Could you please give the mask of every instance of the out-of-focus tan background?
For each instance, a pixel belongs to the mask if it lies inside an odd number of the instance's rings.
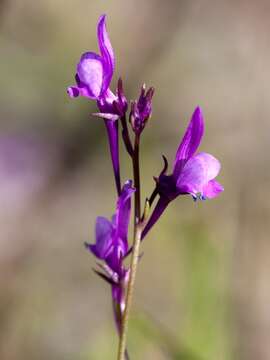
[[[123,77],[127,96],[133,100],[143,82],[156,88],[153,116],[143,136],[142,153],[143,196],[149,195],[153,185],[152,176],[158,174],[162,166],[161,154],[166,154],[171,161],[190,116],[197,104],[204,110],[206,126],[205,136],[200,149],[214,154],[223,163],[219,179],[226,191],[215,200],[195,203],[188,197],[178,198],[169,208],[143,245],[144,254],[137,277],[136,292],[129,334],[129,347],[132,359],[270,360],[270,210],[269,195],[270,95],[269,1],[194,1],[130,0],[126,1],[0,0],[0,76],[1,80],[0,117],[0,360],[94,360],[115,359],[117,342],[113,324],[109,287],[94,275],[91,269],[96,261],[83,247],[83,241],[94,242],[94,224],[96,215],[110,216],[114,210],[115,191],[103,122],[90,116],[96,105],[85,99],[69,99],[64,89],[73,83],[75,66],[82,52],[96,49],[96,22],[101,13],[108,14],[108,29],[116,56],[117,65],[113,89],[118,75]],[[131,173],[127,158],[122,150],[123,178],[129,178]]]

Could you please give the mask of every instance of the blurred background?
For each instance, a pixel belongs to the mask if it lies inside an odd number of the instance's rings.
[[[128,341],[132,359],[231,360],[270,360],[270,253],[269,152],[270,117],[269,96],[270,90],[269,1],[248,1],[130,0],[126,1],[0,0],[1,91],[0,107],[0,360],[99,360],[116,358],[117,338],[114,330],[109,287],[91,272],[96,260],[83,247],[83,241],[94,242],[94,224],[96,215],[111,216],[115,206],[115,190],[103,122],[90,116],[91,112],[96,111],[95,104],[83,98],[71,99],[66,95],[66,87],[74,83],[75,66],[81,54],[88,50],[97,51],[96,26],[99,15],[108,14],[108,29],[116,56],[117,66],[112,88],[113,90],[118,76],[122,76],[127,97],[135,100],[143,82],[156,88],[153,115],[144,133],[141,152],[143,185],[143,197],[149,195],[153,187],[152,176],[158,174],[163,165],[161,155],[166,153],[171,165],[178,144],[195,106],[200,105],[205,115],[206,131],[200,150],[214,154],[223,163],[219,179],[226,191],[215,200],[195,203],[188,197],[178,198],[169,208],[143,244],[144,255],[140,263]],[[123,180],[132,175],[126,154],[121,150]]]

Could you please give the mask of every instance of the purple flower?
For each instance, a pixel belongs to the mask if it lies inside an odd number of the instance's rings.
[[[150,87],[146,93],[146,87],[144,84],[141,89],[141,91],[140,96],[138,100],[133,102],[131,106],[130,121],[133,129],[135,133],[140,134],[144,128],[146,124],[147,121],[151,115],[152,111],[152,98],[154,94],[154,88]]]
[[[77,67],[77,72],[75,77],[77,84],[76,86],[72,86],[67,89],[68,93],[71,97],[84,96],[88,98],[98,100],[106,98],[111,98],[113,97],[109,89],[109,86],[114,72],[115,64],[114,52],[106,29],[105,15],[100,17],[97,27],[97,31],[98,43],[100,51],[100,55],[93,52],[87,52],[82,55]]]
[[[106,16],[104,15],[99,18],[97,29],[97,38],[100,51],[100,55],[93,52],[87,52],[82,55],[78,64],[75,79],[77,84],[73,86],[68,87],[67,91],[70,97],[83,96],[96,101],[100,112],[93,114],[104,119],[108,135],[111,156],[117,190],[119,196],[121,189],[119,154],[118,127],[117,119],[126,113],[128,104],[124,94],[123,87],[121,79],[119,79],[117,89],[116,96],[109,88],[113,75],[115,67],[115,59],[113,49],[106,28]]]
[[[106,273],[105,277],[112,285],[113,300],[119,304],[123,299],[122,298],[121,282],[126,280],[128,272],[123,263],[124,258],[128,252],[128,230],[131,208],[131,197],[135,190],[132,186],[131,179],[124,184],[124,185],[117,202],[116,211],[111,221],[104,217],[98,217],[96,221],[96,244],[86,244],[86,246],[98,259],[102,260],[106,263],[103,267]]]
[[[194,154],[198,148],[202,138],[204,130],[204,124],[203,117],[200,107],[195,109],[187,129],[176,153],[172,175],[166,175],[167,165],[167,161],[165,157],[165,167],[157,180],[156,191],[160,196],[155,208],[143,232],[142,236],[143,238],[146,234],[159,218],[170,202],[180,195],[191,194],[194,200],[200,199],[201,200],[210,199],[215,197],[225,189],[215,180],[220,170],[220,162],[214,157],[207,153]]]
[[[132,186],[131,179],[124,184],[124,185],[117,202],[116,211],[111,220],[109,220],[103,217],[98,217],[96,221],[96,244],[86,244],[86,247],[99,259],[104,261],[104,264],[98,264],[104,272],[94,271],[109,283],[111,284],[114,316],[117,329],[120,334],[122,318],[125,307],[125,290],[129,277],[129,269],[125,268],[123,261],[128,252],[128,228],[130,219],[131,205],[131,197],[135,190]]]
[[[87,52],[82,55],[78,64],[75,78],[77,85],[68,87],[67,91],[70,97],[74,97],[83,96],[97,101],[100,112],[93,115],[95,115],[110,120],[116,120],[126,112],[127,108],[127,101],[124,95],[122,82],[119,78],[116,95],[109,88],[113,75],[115,67],[115,59],[113,50],[106,28],[106,16],[104,15],[99,18],[97,28],[97,35],[100,52],[100,55],[93,52]]]

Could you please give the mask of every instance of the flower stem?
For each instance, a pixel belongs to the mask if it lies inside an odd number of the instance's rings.
[[[118,353],[118,360],[125,360],[125,353],[127,337],[128,323],[129,316],[131,307],[132,298],[134,290],[135,279],[139,257],[139,251],[141,239],[142,228],[141,224],[137,224],[135,228],[135,232],[131,262],[130,274],[127,291],[126,300],[125,310],[123,315],[122,326],[120,337]]]
[[[119,149],[118,128],[118,122],[104,119],[105,125],[107,130],[109,145],[114,174],[117,192],[120,197],[121,189],[120,166],[119,161]]]
[[[120,120],[121,120],[122,128],[122,137],[127,151],[132,158],[133,156],[133,148],[131,142],[129,133],[127,125],[126,116],[122,116]]]
[[[140,136],[136,134],[135,138],[134,147],[133,158],[133,163],[134,185],[136,189],[135,195],[134,216],[134,233],[133,248],[131,260],[129,280],[128,282],[127,289],[125,305],[125,309],[123,315],[120,336],[118,354],[118,360],[125,360],[125,353],[127,338],[128,323],[134,289],[137,267],[139,259],[139,254],[141,238],[141,234],[143,229],[143,224],[141,220],[140,184],[139,157],[139,150]]]
[[[134,144],[133,166],[134,181],[134,185],[136,190],[135,194],[135,198],[134,217],[135,215],[134,222],[134,232],[135,234],[135,229],[137,224],[140,222],[141,212],[140,188],[140,177],[139,156],[140,135],[136,134]]]

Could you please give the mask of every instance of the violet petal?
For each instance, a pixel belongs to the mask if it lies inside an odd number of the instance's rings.
[[[77,86],[71,86],[67,88],[67,92],[68,94],[71,98],[78,97],[80,95],[80,91]]]
[[[126,252],[128,246],[127,242],[128,232],[128,228],[130,219],[131,205],[131,197],[135,190],[132,186],[132,182],[133,181],[129,180],[124,185],[120,196],[117,203],[117,207],[115,217],[115,221],[114,219],[117,229],[117,236],[123,240]]]
[[[103,63],[104,70],[103,75],[102,92],[101,90],[102,95],[108,88],[110,84],[113,74],[115,66],[115,59],[113,50],[108,34],[106,27],[106,16],[104,15],[100,17],[97,28],[97,32],[98,42]]]
[[[201,109],[197,107],[194,112],[192,116],[183,138],[180,144],[176,153],[174,164],[174,168],[173,172],[175,177],[177,178],[183,167],[186,162],[193,156],[197,149],[201,141],[203,135],[204,129],[204,124],[203,117]]]
[[[96,243],[87,245],[87,246],[97,258],[101,259],[105,259],[110,251],[112,243],[111,235],[112,233],[112,226],[110,221],[104,217],[97,217],[96,222],[95,230],[96,234]]]
[[[224,191],[224,189],[222,185],[215,180],[210,180],[203,188],[203,196],[206,198],[211,199],[219,195],[220,192]]]
[[[103,86],[104,71],[103,66],[102,58],[98,55],[92,52],[85,52],[81,57],[80,61],[77,66],[77,75],[81,83],[87,86],[88,92],[88,96],[93,99],[97,99],[101,94]]]
[[[206,153],[200,153],[187,161],[182,170],[177,180],[177,187],[180,193],[189,193],[195,196],[199,193],[203,194],[203,189],[206,184],[217,176],[220,170],[220,164],[218,160],[211,155]]]

